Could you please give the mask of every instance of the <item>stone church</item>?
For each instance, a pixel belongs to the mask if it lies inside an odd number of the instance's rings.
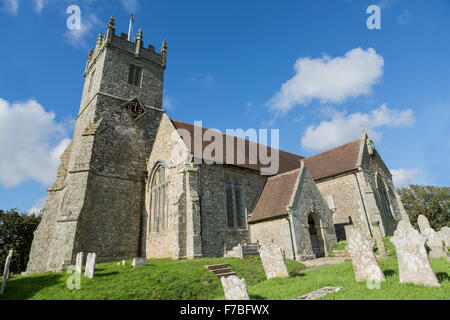
[[[141,29],[132,43],[125,34],[115,35],[114,18],[110,19],[105,35],[99,34],[94,48],[89,53],[84,74],[85,82],[72,141],[63,154],[54,184],[49,188],[42,220],[34,235],[27,272],[56,271],[61,265],[73,264],[78,252],[96,252],[99,261],[110,261],[141,256],[152,258],[170,257],[174,259],[219,256],[226,256],[242,243],[275,244],[283,248],[287,258],[300,260],[311,259],[327,255],[337,241],[345,238],[344,226],[353,224],[372,238],[372,223],[379,222],[385,235],[391,235],[404,212],[389,171],[366,133],[357,140],[308,158],[263,146],[246,140],[217,133],[216,138],[243,144],[245,151],[265,149],[271,154],[278,154],[279,163],[278,170],[269,175],[261,173],[266,165],[260,161],[237,161],[239,157],[225,147],[223,161],[213,161],[201,153],[200,158],[194,151],[208,149],[208,143],[187,138],[192,134],[206,132],[204,128],[169,118],[162,108],[164,71],[166,67],[167,45],[164,41],[158,54],[152,45],[144,47]]]

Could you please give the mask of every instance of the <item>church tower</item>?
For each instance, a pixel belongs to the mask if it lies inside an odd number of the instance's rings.
[[[159,54],[151,44],[145,49],[141,29],[133,42],[128,41],[126,34],[115,35],[113,16],[108,23],[106,35],[99,34],[95,46],[89,53],[84,75],[85,79],[84,87],[72,141],[63,154],[55,183],[49,188],[42,220],[34,235],[27,271],[36,272],[56,270],[63,264],[74,264],[77,252],[95,252],[100,262],[140,256],[141,236],[141,226],[145,208],[143,204],[145,194],[146,162],[150,154],[162,114],[163,81],[166,64],[167,45],[164,40]]]

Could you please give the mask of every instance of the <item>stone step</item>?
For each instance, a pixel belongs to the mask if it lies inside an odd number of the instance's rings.
[[[232,268],[231,268],[227,267],[229,268],[224,268],[210,270],[215,274],[221,274],[231,272],[233,272]]]
[[[213,270],[218,269],[225,268],[229,267],[229,264],[216,264],[218,265],[213,265],[205,266],[207,269],[212,271]]]

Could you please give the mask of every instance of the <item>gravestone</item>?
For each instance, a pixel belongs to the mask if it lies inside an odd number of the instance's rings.
[[[76,257],[76,262],[75,271],[80,274],[82,273],[83,269],[83,252],[79,252]]]
[[[7,281],[9,276],[9,268],[13,253],[13,250],[10,250],[5,262],[3,277],[2,282],[0,289],[0,295],[3,295],[5,291]]]
[[[380,221],[375,221],[377,222],[372,222],[373,230],[373,234],[377,244],[379,257],[381,258],[385,258],[389,257],[384,241],[384,240],[380,226]]]
[[[373,251],[374,243],[356,228],[348,229],[348,236],[347,240],[348,244],[348,251],[351,257],[356,279],[357,282],[366,281],[384,282],[386,280]]]
[[[134,258],[132,262],[132,265],[134,268],[137,267],[145,266],[146,264],[146,258],[138,257],[136,258]]]
[[[280,278],[289,277],[288,270],[285,263],[284,258],[283,252],[281,248],[274,246],[267,247],[263,245],[260,249],[260,255],[266,275],[267,279],[276,278],[276,277]]]
[[[84,275],[87,277],[92,279],[94,276],[96,260],[96,254],[94,253],[88,253],[86,262],[85,271]]]
[[[446,226],[442,228],[441,229],[439,232],[440,235],[442,240],[444,241],[446,249],[447,251],[450,247],[450,228]]]
[[[247,287],[245,279],[241,279],[238,277],[233,275],[228,277],[222,277],[221,282],[223,287],[226,300],[250,300],[250,298]]]
[[[124,260],[122,260],[121,264],[122,262],[122,266],[125,266],[126,265],[126,261]]]
[[[422,285],[435,287],[439,287],[440,285],[431,267],[425,247],[426,237],[413,228],[411,224],[405,220],[401,220],[398,225],[393,237],[390,240],[396,248],[399,270],[400,283],[412,283],[418,285]]]
[[[425,236],[427,240],[426,244],[431,250],[429,254],[431,258],[438,258],[448,256],[444,250],[443,240],[441,237],[440,233],[436,232],[430,225],[427,219],[423,214],[418,217],[418,223],[421,234]]]

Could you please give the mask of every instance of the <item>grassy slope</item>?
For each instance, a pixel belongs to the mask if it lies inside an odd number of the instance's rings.
[[[166,300],[179,299],[224,299],[223,290],[219,279],[209,271],[205,269],[205,265],[224,263],[229,263],[238,276],[246,279],[248,286],[254,285],[265,280],[265,274],[260,259],[255,257],[249,257],[245,260],[230,258],[211,258],[175,261],[168,259],[149,259],[145,267],[133,269],[129,260],[126,266],[117,266],[117,263],[104,263],[96,265],[95,279],[81,278],[81,290],[70,290],[66,288],[66,282],[70,275],[65,272],[60,274],[50,273],[15,277],[8,280],[6,293],[1,299],[102,299],[120,300],[137,299],[141,300],[148,299]],[[294,275],[300,270],[306,268],[300,262],[288,261],[288,269]]]
[[[1,299],[141,299],[224,299],[223,291],[219,280],[210,272],[205,269],[205,265],[229,263],[238,276],[246,279],[251,299],[291,299],[327,286],[340,286],[344,287],[341,291],[328,295],[323,299],[437,299],[450,300],[450,264],[443,259],[431,259],[432,266],[441,284],[441,288],[431,288],[399,283],[398,268],[395,256],[388,259],[380,259],[380,265],[387,279],[381,286],[380,290],[370,290],[365,283],[356,283],[351,261],[339,265],[328,266],[300,274],[298,272],[306,267],[298,262],[288,260],[287,265],[291,274],[291,278],[266,280],[260,258],[250,257],[244,260],[229,258],[211,258],[175,261],[168,259],[149,259],[145,267],[134,269],[130,267],[131,261],[127,261],[127,266],[117,266],[117,263],[105,263],[97,265],[95,279],[81,278],[81,289],[71,291],[65,287],[69,275],[65,273],[57,274],[50,273],[21,277],[13,277],[8,281],[6,294]],[[384,241],[391,254],[396,253],[388,238]]]

